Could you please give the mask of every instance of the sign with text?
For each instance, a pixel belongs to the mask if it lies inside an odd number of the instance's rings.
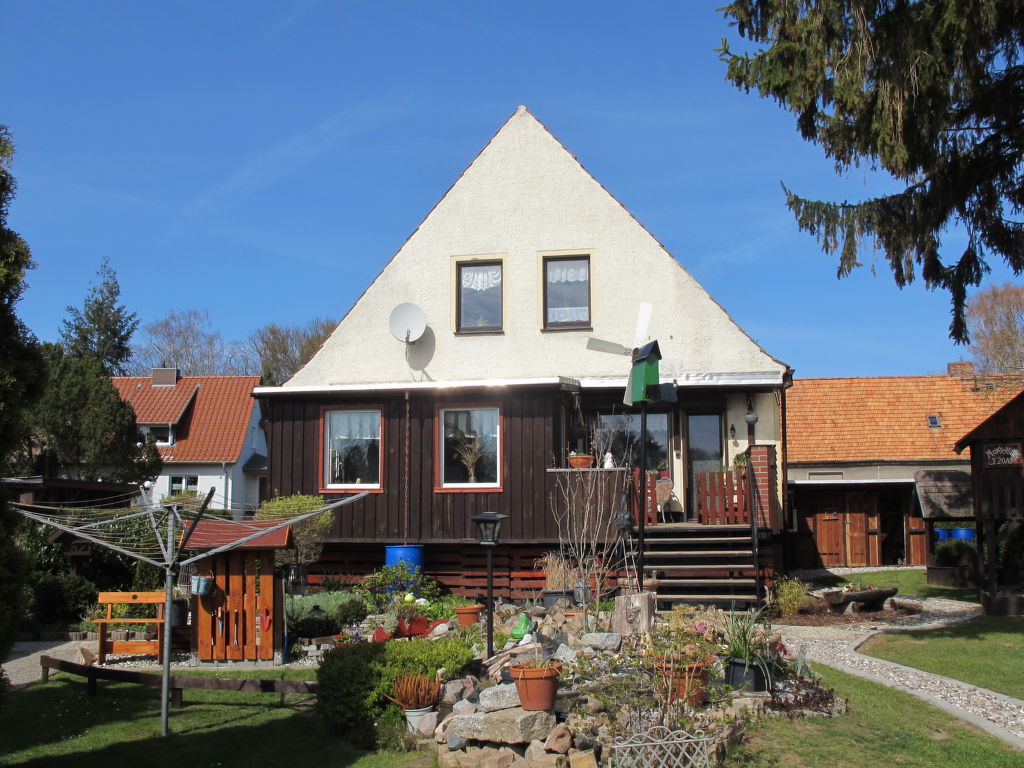
[[[984,467],[1021,467],[1024,463],[1024,459],[1022,459],[1022,447],[1020,443],[1014,443],[1010,444],[1001,444],[989,445],[984,447]]]

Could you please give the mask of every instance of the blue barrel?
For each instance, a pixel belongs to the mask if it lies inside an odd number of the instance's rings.
[[[422,555],[423,545],[395,545],[385,547],[385,565],[389,567],[393,567],[397,566],[399,562],[405,562],[410,570],[414,569],[418,567],[422,567]]]
[[[939,529],[935,529],[936,541],[941,543],[950,539],[950,529],[941,528]]]
[[[952,538],[954,540],[961,540],[967,542],[973,542],[975,539],[975,530],[971,528],[956,528],[951,530]]]

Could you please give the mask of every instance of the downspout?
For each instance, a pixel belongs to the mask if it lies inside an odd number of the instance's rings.
[[[230,480],[226,462],[222,461],[221,463],[224,480],[224,501],[226,508],[231,509],[232,515],[232,519],[236,519],[236,511],[232,507],[230,493]]]

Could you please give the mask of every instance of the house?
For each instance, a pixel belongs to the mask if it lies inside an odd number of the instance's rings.
[[[1020,383],[1018,378],[1013,397],[957,441],[955,449],[958,454],[969,448],[972,474],[972,504],[979,536],[978,549],[983,553],[980,598],[987,614],[1004,615],[1024,615],[1024,557],[1021,553],[1023,538],[1021,524],[1024,519],[1024,392],[1019,391]]]
[[[925,565],[933,549],[928,520],[971,517],[970,463],[956,452],[956,442],[1018,391],[1020,385],[1005,377],[976,376],[970,363],[950,363],[946,375],[795,379],[787,398],[787,479],[790,493],[788,567]]]
[[[241,511],[253,509],[268,495],[266,481],[266,441],[252,393],[259,382],[259,376],[181,376],[177,368],[153,368],[150,376],[113,377],[112,381],[120,396],[134,408],[137,422],[143,433],[153,435],[163,463],[162,473],[154,484],[154,500],[185,492],[205,495],[211,487],[214,491],[211,507]]]
[[[623,405],[632,348],[657,340],[661,355],[659,383],[676,402],[651,403],[647,419],[647,463],[673,484],[669,510],[650,518],[648,544],[666,524],[694,526],[705,506],[697,481],[702,472],[718,473],[755,442],[760,524],[766,535],[779,527],[782,478],[774,474],[782,438],[782,407],[791,369],[759,346],[674,258],[525,107],[519,107],[451,186],[350,309],[316,355],[283,386],[257,388],[267,425],[271,487],[282,494],[319,493],[327,497],[364,491],[370,495],[338,512],[320,566],[340,574],[362,574],[384,563],[384,545],[424,544],[423,567],[452,588],[475,591],[482,584],[483,554],[472,516],[488,510],[508,515],[495,556],[498,590],[514,591],[528,582],[535,558],[560,544],[552,514],[553,468],[565,468],[568,452],[591,453],[594,435],[611,436],[609,463],[638,465],[640,407]],[[750,518],[738,524],[750,558]],[[732,492],[727,507],[746,506],[746,496]],[[651,566],[669,581],[665,564]]]

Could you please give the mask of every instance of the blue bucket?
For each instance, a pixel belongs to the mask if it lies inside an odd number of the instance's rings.
[[[941,543],[950,539],[950,529],[935,529],[934,534],[935,532],[936,540],[937,542]]]
[[[422,555],[423,545],[396,545],[385,547],[385,565],[389,567],[395,567],[401,562],[405,562],[410,570],[412,570],[418,567],[422,567]]]
[[[955,540],[961,540],[967,542],[973,542],[975,539],[975,530],[970,528],[957,528],[951,529],[952,539]]]

